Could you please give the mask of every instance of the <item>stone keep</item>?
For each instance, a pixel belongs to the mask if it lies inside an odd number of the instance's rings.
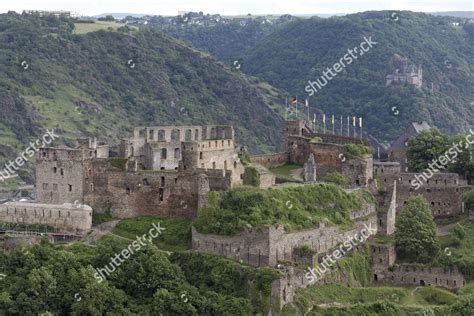
[[[312,183],[316,182],[316,165],[314,157],[314,154],[310,154],[308,159],[306,163],[304,165],[304,181],[307,182]]]

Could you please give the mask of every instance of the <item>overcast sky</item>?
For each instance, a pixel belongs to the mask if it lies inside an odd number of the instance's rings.
[[[158,15],[177,15],[179,11],[202,11],[206,13],[217,13],[231,15],[252,13],[253,14],[278,14],[351,13],[372,10],[406,10],[427,12],[442,11],[474,11],[474,0],[402,0],[396,1],[386,0],[265,0],[133,0],[0,0],[0,12],[6,12],[12,10],[19,12],[25,9],[60,10],[75,11],[83,15],[95,15],[108,12],[119,13],[142,13]]]

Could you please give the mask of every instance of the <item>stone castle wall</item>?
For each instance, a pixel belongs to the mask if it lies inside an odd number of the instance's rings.
[[[450,173],[442,173],[434,174],[432,178],[426,183],[424,183],[417,191],[412,184],[417,174],[413,173],[402,173],[397,184],[397,215],[401,212],[403,206],[410,197],[415,194],[421,194],[427,200],[432,212],[433,216],[437,218],[450,216],[462,213],[464,211],[463,202],[463,196],[464,188],[461,186],[458,174]]]
[[[300,271],[296,271],[290,266],[288,271],[286,271],[285,276],[276,280],[272,283],[271,300],[272,309],[277,313],[287,304],[292,303],[297,290],[311,286],[319,286],[327,284],[337,284],[349,287],[351,285],[349,280],[351,279],[348,275],[346,271],[340,271],[340,273],[324,273],[321,278],[310,283],[311,279],[304,276],[309,270]],[[361,251],[361,246],[354,247],[354,251]]]
[[[435,218],[447,217],[464,212],[463,196],[463,192],[468,188],[464,180],[460,180],[458,174],[452,173],[434,173],[430,179],[425,178],[422,173],[400,173],[400,166],[397,162],[391,163],[384,163],[376,162],[374,165],[374,177],[378,178],[383,186],[386,188],[387,192],[392,192],[395,181],[397,186],[396,195],[396,208],[397,214],[399,214],[407,200],[412,196],[416,194],[421,194],[428,202],[432,213]],[[416,183],[420,184],[418,190],[416,188]],[[422,182],[418,181],[422,178]]]
[[[90,230],[92,226],[92,208],[86,205],[63,204],[59,205],[35,203],[13,202],[8,202],[0,205],[0,221],[12,223],[29,224],[37,224],[48,225],[55,228],[60,232],[71,232],[84,233]]]
[[[456,269],[450,269],[438,267],[432,267],[420,265],[402,264],[395,264],[396,256],[395,247],[392,245],[371,245],[372,260],[374,271],[374,281],[405,285],[426,286],[437,286],[449,289],[457,289],[462,288],[465,284],[465,277]]]
[[[42,203],[54,204],[73,203],[77,200],[82,202],[84,190],[84,181],[83,177],[84,169],[84,155],[82,150],[78,149],[46,148],[42,148],[36,155],[37,202]]]
[[[366,155],[360,159],[353,159],[347,160],[342,163],[342,173],[347,179],[349,184],[354,184],[358,186],[367,186],[373,178],[373,160],[372,155]]]
[[[292,261],[294,248],[304,245],[308,245],[318,253],[322,253],[333,247],[339,243],[344,241],[355,234],[366,225],[377,228],[377,219],[375,205],[371,204],[366,204],[361,210],[357,210],[352,216],[361,215],[364,219],[357,220],[355,229],[347,231],[342,231],[337,227],[333,226],[327,227],[322,223],[316,228],[294,233],[286,233],[282,225],[273,226],[266,228],[249,228],[242,232],[234,236],[228,236],[209,234],[202,234],[193,228],[192,237],[192,243],[193,249],[202,252],[206,252],[225,256],[231,259],[239,261],[242,260],[247,264],[254,266],[274,266],[280,261]]]
[[[263,166],[266,168],[273,168],[281,166],[287,164],[289,161],[289,156],[287,152],[283,152],[281,153],[270,154],[264,155],[252,155],[250,158],[251,163],[255,163]]]
[[[115,217],[124,218],[142,215],[159,216],[175,218],[195,218],[199,201],[204,199],[209,189],[209,180],[204,176],[204,183],[201,174],[192,172],[186,173],[171,170],[149,171],[112,171],[102,166],[102,169],[98,168],[94,176],[94,190],[86,192],[85,201],[100,213],[110,209]],[[95,162],[99,165],[104,162]]]

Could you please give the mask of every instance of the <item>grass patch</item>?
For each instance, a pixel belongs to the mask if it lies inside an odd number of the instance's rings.
[[[164,229],[163,234],[154,239],[154,242],[160,249],[168,251],[179,251],[191,249],[191,221],[182,219],[165,219],[157,217],[144,216],[135,218],[125,219],[119,222],[112,231],[116,235],[135,240],[136,236],[140,236],[148,233],[151,228],[153,223],[157,224],[160,223],[160,227],[166,228]]]
[[[474,241],[474,221],[469,221],[465,220],[460,223],[465,233],[465,235],[463,239],[458,238],[454,233],[444,236],[439,237],[442,252],[446,247],[451,251],[451,255],[445,263],[446,266],[453,265],[457,266],[468,280],[474,280],[474,253],[473,249]]]
[[[394,244],[395,242],[394,235],[386,235],[376,234],[372,242],[376,244],[389,245]]]
[[[291,182],[302,182],[299,180],[294,178],[292,174],[293,170],[302,168],[303,166],[295,164],[288,164],[274,168],[269,169],[269,171],[275,175],[277,179],[279,179]]]
[[[346,185],[348,182],[347,178],[341,173],[337,171],[332,171],[334,172],[327,173],[322,179],[322,181],[329,183],[332,183],[338,185]]]
[[[122,171],[125,171],[126,168],[126,164],[128,160],[129,159],[125,158],[113,157],[115,158],[110,158],[108,159],[109,165]]]
[[[383,304],[384,302],[395,305],[396,307],[409,310],[418,311],[437,306],[445,306],[454,304],[459,301],[462,297],[447,290],[431,287],[416,288],[409,286],[384,286],[378,285],[369,287],[357,288],[348,287],[338,284],[333,284],[297,290],[294,302],[283,309],[282,315],[291,315],[302,314],[313,307],[322,313],[313,315],[326,315],[324,311],[328,312],[327,315],[376,315],[379,313],[359,314],[353,312],[362,306],[359,304]],[[346,308],[354,313],[332,313],[328,311],[333,308]],[[410,315],[410,313],[384,313],[381,315]],[[316,306],[322,304],[323,308]]]
[[[120,27],[126,26],[123,23],[109,22],[98,21],[94,23],[74,23],[75,27],[74,32],[74,34],[84,34],[101,30],[115,31]],[[137,30],[138,28],[134,26],[127,26],[130,28]]]

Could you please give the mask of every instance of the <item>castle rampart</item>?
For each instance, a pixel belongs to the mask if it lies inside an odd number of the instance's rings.
[[[66,204],[58,205],[35,203],[13,202],[8,202],[0,205],[0,221],[24,224],[39,224],[52,226],[60,232],[69,232],[84,233],[90,230],[92,226],[92,208],[86,205],[74,204]]]
[[[192,239],[193,249],[202,252],[207,252],[225,256],[231,259],[238,261],[242,260],[247,264],[254,266],[274,266],[279,262],[292,261],[294,249],[303,245],[309,245],[316,253],[323,253],[337,244],[346,240],[358,232],[365,225],[377,228],[377,219],[375,205],[371,204],[365,204],[361,210],[354,210],[351,215],[355,220],[357,216],[361,216],[356,223],[356,227],[348,231],[341,231],[339,227],[333,226],[327,227],[321,222],[317,228],[291,233],[286,233],[282,225],[271,226],[264,228],[247,228],[242,232],[234,236],[226,236],[210,234],[201,234],[194,227],[192,231]]]

